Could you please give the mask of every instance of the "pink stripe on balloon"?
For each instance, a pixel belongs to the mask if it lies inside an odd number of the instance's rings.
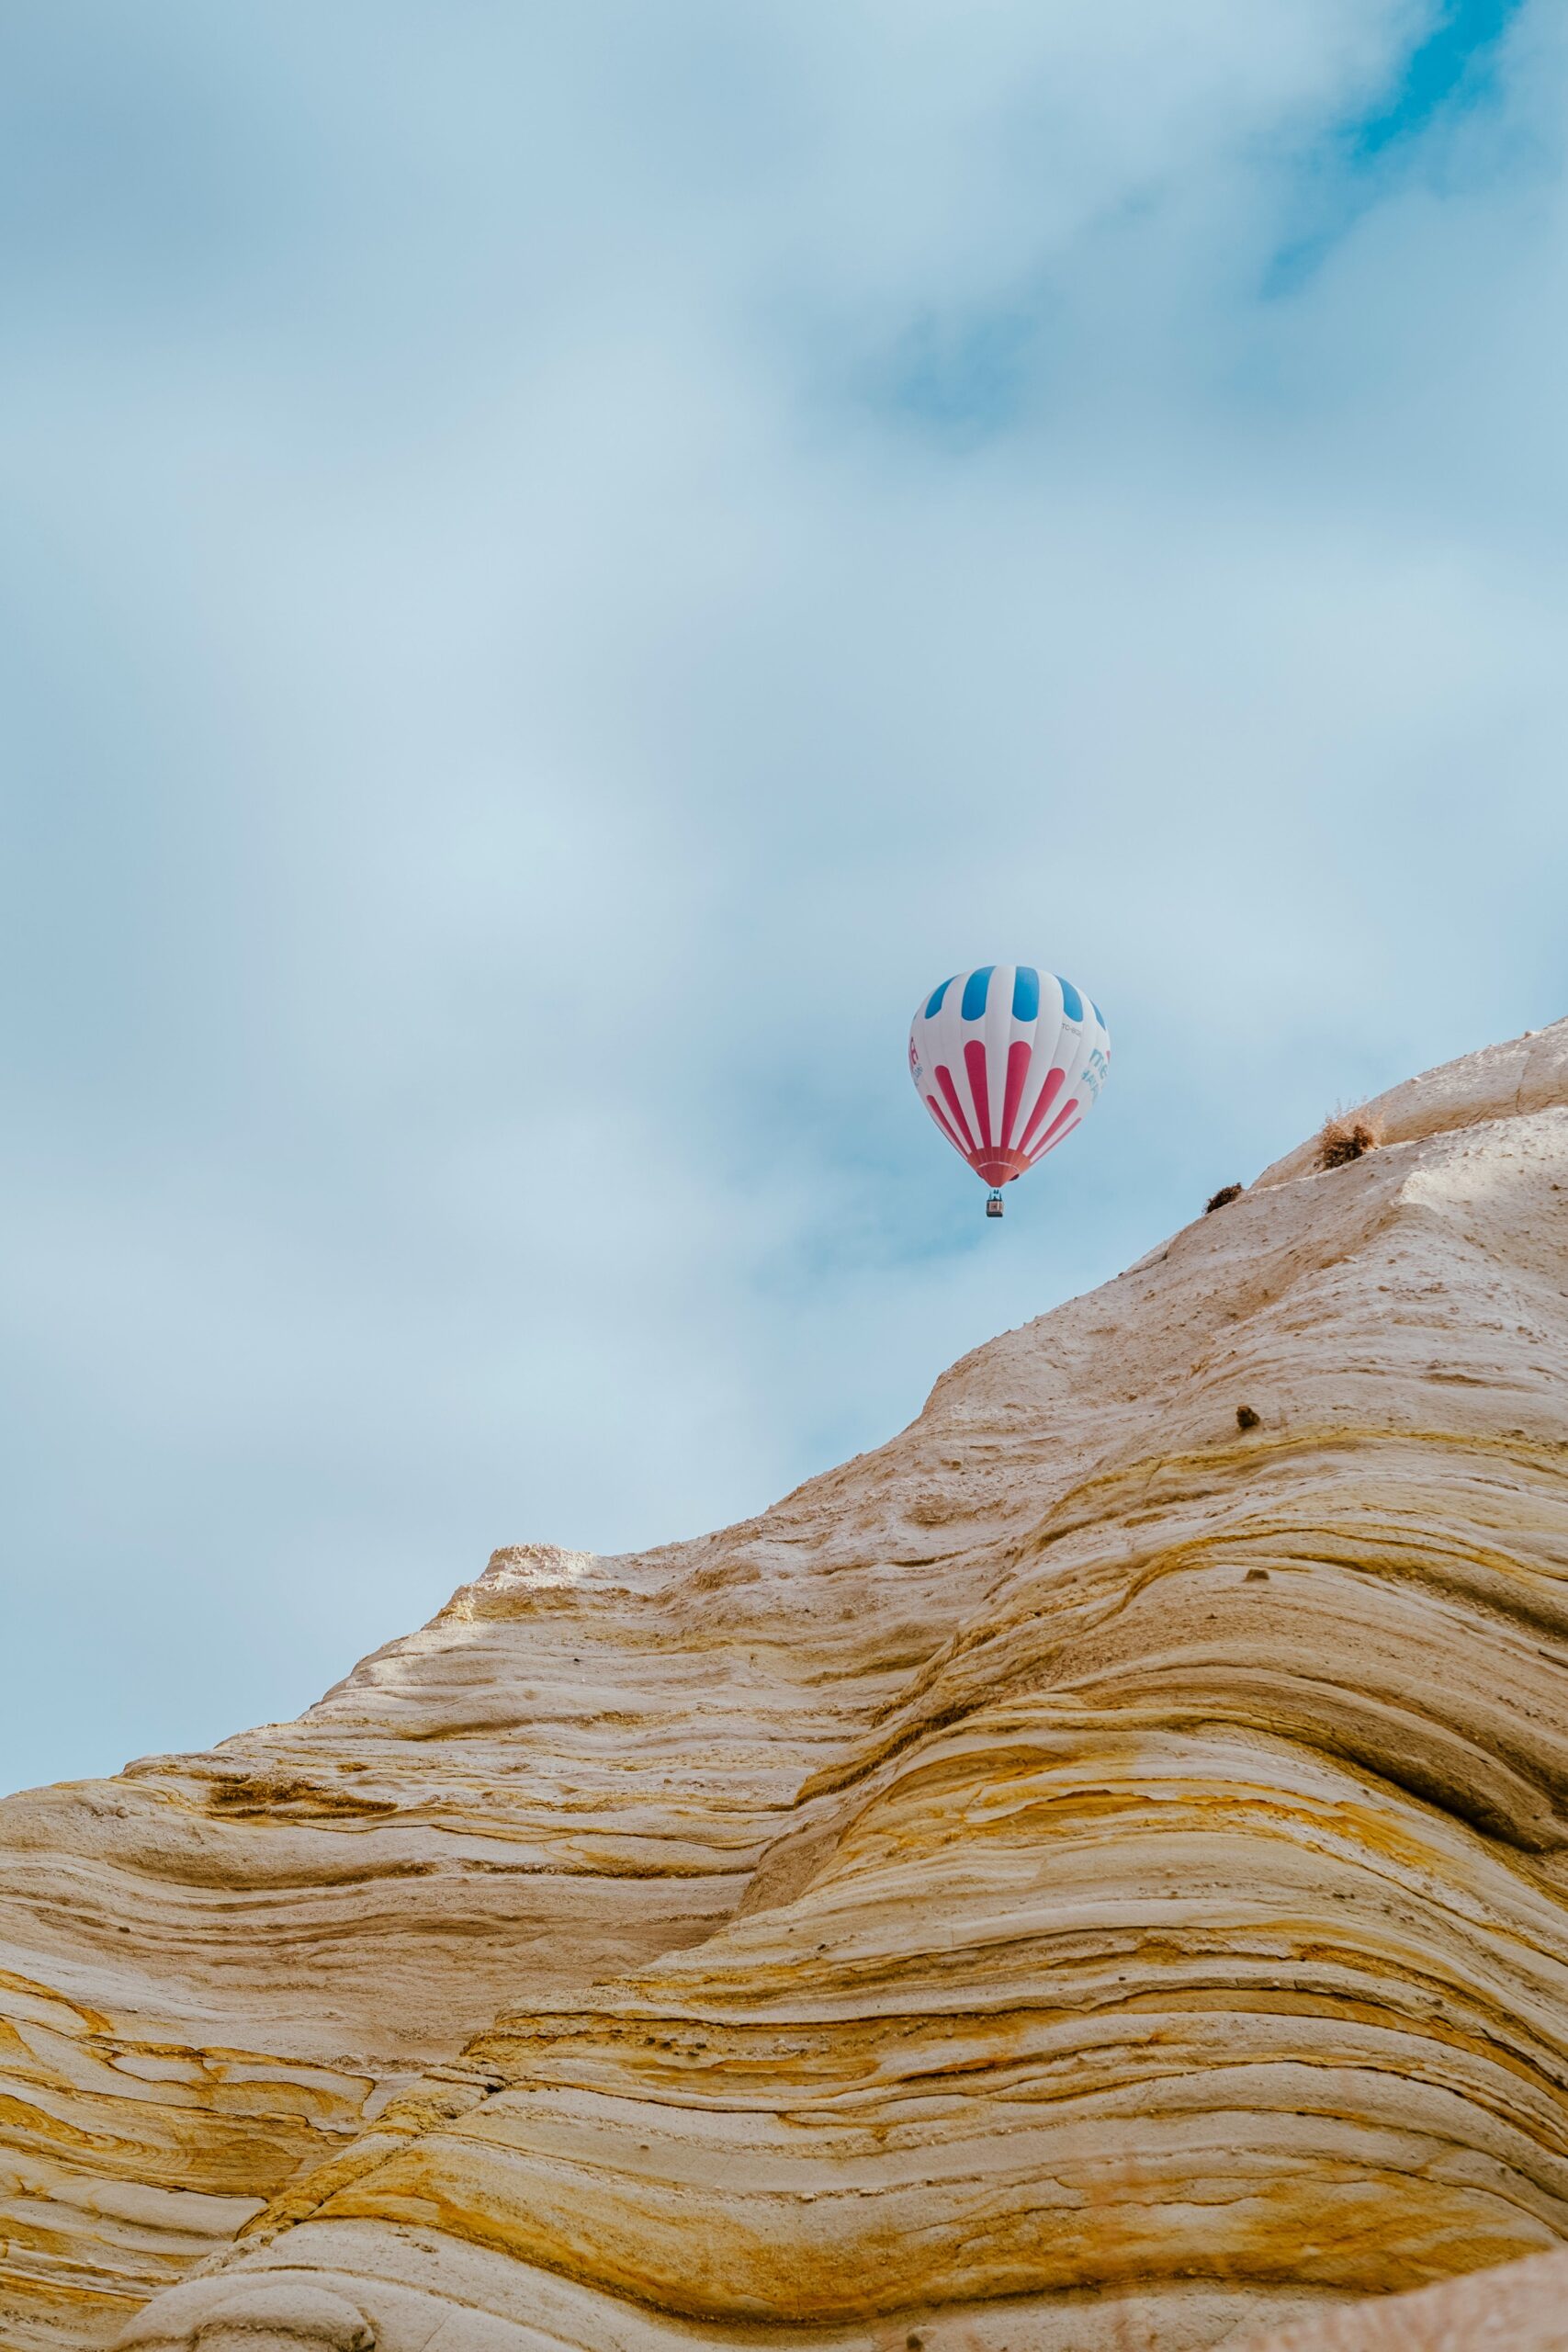
[[[1034,1163],[1057,1143],[1077,1123],[1081,1114],[1081,1107],[1076,1099],[1066,1106],[1045,1132],[1031,1156],[1031,1165]]]
[[[967,1156],[966,1148],[934,1095],[930,1095],[925,1098],[931,1115],[950,1142],[962,1153]]]
[[[938,1064],[935,1070],[935,1077],[963,1138],[961,1148],[968,1155],[977,1148],[950,1070],[946,1066]]]
[[[964,1047],[965,1066],[976,1107],[984,1147],[988,1150],[993,1148],[986,1046],[979,1039],[972,1039]]]
[[[1027,1040],[1015,1040],[1009,1048],[1002,1128],[1000,1142],[1004,1150],[1010,1148],[1014,1125],[1026,1084],[1032,1060],[1032,1046]]]
[[[1060,1091],[1066,1077],[1065,1069],[1056,1067],[1047,1072],[1038,1099],[1018,1146],[1021,1150],[1027,1151],[1036,1132]]]

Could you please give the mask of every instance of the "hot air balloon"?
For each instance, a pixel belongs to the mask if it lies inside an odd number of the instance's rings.
[[[919,1006],[909,1029],[909,1065],[914,1083],[936,1125],[989,1188],[987,1216],[1003,1215],[1002,1186],[1027,1171],[1078,1125],[1098,1098],[1109,1064],[1109,1032],[1098,1008],[1069,981],[1028,966],[982,967],[942,981]]]

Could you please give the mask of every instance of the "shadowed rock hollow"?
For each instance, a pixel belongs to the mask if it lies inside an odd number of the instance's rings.
[[[1469,2344],[1479,2280],[1357,2312],[1343,2306],[1551,2252],[1568,2223],[1568,1023],[1411,1081],[1378,1103],[1385,1147],[1323,1174],[1305,1148],[1112,1283],[966,1357],[904,1434],[733,1530],[633,1558],[510,1549],[421,1632],[373,1656],[299,1721],[0,1805],[0,2342],[11,2352],[109,2344],[436,2352],[653,2352],[749,2345],[882,2352],[1183,2352],[1292,2323],[1303,2346]],[[1517,2272],[1513,2344],[1562,2302],[1568,2255]]]

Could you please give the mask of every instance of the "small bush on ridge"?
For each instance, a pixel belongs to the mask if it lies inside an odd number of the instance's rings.
[[[1382,1139],[1381,1125],[1363,1113],[1334,1113],[1325,1122],[1317,1140],[1317,1163],[1320,1170],[1326,1170],[1344,1166],[1379,1147]]]

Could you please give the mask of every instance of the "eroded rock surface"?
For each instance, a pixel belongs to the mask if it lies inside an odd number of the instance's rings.
[[[1326,1174],[1297,1154],[1111,1285],[980,1350],[945,1376],[911,1430],[738,1529],[631,1559],[506,1551],[425,1629],[374,1656],[299,1722],[0,1806],[0,2341],[12,2352],[105,2343],[294,2342],[243,2310],[340,2311],[385,2352],[784,2344],[910,2352],[1187,2352],[1286,2322],[1352,2326],[1348,2305],[1548,2251],[1568,2232],[1568,1023],[1398,1088],[1381,1106],[1386,1148]]]

